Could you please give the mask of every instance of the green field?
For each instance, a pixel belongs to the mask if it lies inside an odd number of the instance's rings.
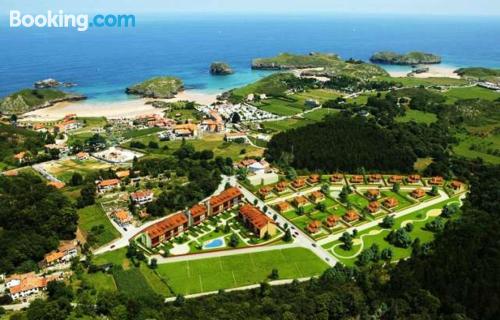
[[[380,251],[386,248],[390,248],[393,252],[393,262],[409,256],[411,253],[411,247],[407,248],[398,248],[388,243],[384,238],[389,234],[389,230],[382,229],[380,226],[376,226],[359,232],[355,239],[361,239],[361,244],[356,244],[349,252],[341,248],[339,240],[323,245],[322,247],[329,250],[335,247],[333,255],[343,263],[349,266],[354,265],[358,254],[363,250],[368,248],[373,244],[377,244]],[[410,222],[414,225],[414,229],[410,233],[412,240],[419,238],[423,244],[430,241],[435,237],[432,232],[425,230],[425,224],[435,219],[437,217],[428,217],[427,214],[430,210],[436,209],[440,209],[449,203],[457,202],[457,198],[453,198],[444,201],[432,206],[417,211],[399,218],[395,219],[395,223],[393,230],[400,228],[404,224]]]
[[[314,121],[313,121],[302,119],[289,118],[289,119],[282,120],[276,121],[267,121],[262,123],[261,125],[266,129],[277,131],[284,131],[290,129],[301,127],[306,125],[314,123]]]
[[[94,226],[104,225],[104,231],[96,237],[96,242],[93,247],[98,247],[103,245],[115,239],[120,237],[120,233],[116,230],[98,204],[91,206],[78,210],[79,220],[78,226],[86,236]]]
[[[338,113],[339,111],[335,109],[332,109],[322,108],[304,114],[303,117],[306,119],[314,121],[321,121],[327,115],[333,115]]]
[[[417,123],[429,124],[433,123],[437,121],[437,117],[436,114],[422,111],[418,110],[407,110],[404,116],[398,117],[395,119],[397,122],[401,122],[403,123],[413,121]]]
[[[113,166],[112,165],[99,161],[91,159],[81,161],[74,159],[66,159],[64,160],[59,160],[49,165],[46,168],[47,171],[58,178],[60,180],[66,183],[70,182],[71,178],[74,173],[78,172],[84,177],[91,173],[95,172],[99,170],[105,170]]]
[[[500,150],[500,135],[490,135],[486,137],[481,137],[469,135],[461,134],[456,135],[459,141],[458,145],[454,146],[453,151],[458,155],[466,157],[471,159],[478,158],[482,158],[486,162],[494,164],[500,164],[500,157],[493,154],[487,153],[488,150]],[[472,150],[471,147],[472,145],[479,146],[479,148]]]
[[[403,86],[413,87],[424,86],[458,86],[467,85],[468,83],[466,80],[453,78],[439,77],[422,78],[408,77],[377,77],[377,80],[394,81],[403,84]]]
[[[150,295],[154,293],[152,288],[147,281],[140,269],[135,268],[127,270],[117,270],[113,271],[113,276],[115,280],[118,290],[122,293],[132,296],[139,296]]]
[[[291,279],[319,275],[327,268],[327,264],[322,261],[309,250],[302,248],[287,249],[249,254],[243,254],[199,260],[163,264],[159,265],[157,271],[160,276],[167,281],[176,293],[190,294],[242,286],[259,283],[267,279],[273,268],[277,268],[281,279]]]
[[[114,279],[112,275],[106,273],[100,272],[95,272],[97,273],[93,273],[83,274],[83,280],[87,282],[95,288],[98,292],[103,291],[116,291],[117,287]]]
[[[444,94],[448,99],[449,102],[454,102],[458,100],[469,99],[479,99],[488,100],[492,101],[500,98],[500,93],[495,91],[479,87],[467,87],[465,88],[455,88],[451,89],[444,93]]]

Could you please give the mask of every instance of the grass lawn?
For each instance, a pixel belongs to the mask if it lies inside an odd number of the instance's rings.
[[[101,272],[97,272],[95,273],[91,273],[85,274],[83,275],[83,279],[92,285],[98,292],[105,291],[116,291],[117,287],[114,279],[112,275],[110,274],[105,273]]]
[[[175,293],[188,294],[225,289],[259,283],[267,279],[273,268],[277,269],[281,279],[291,279],[318,275],[327,269],[327,265],[309,250],[302,248],[287,249],[248,254],[243,254],[199,260],[178,262],[158,265],[157,273],[171,286]]]
[[[471,99],[478,98],[492,101],[500,98],[500,93],[495,91],[479,87],[468,87],[464,88],[453,88],[443,94],[448,98],[448,102],[452,103],[458,100],[465,99]]]
[[[336,257],[343,263],[350,266],[354,265],[356,260],[357,255],[361,250],[367,249],[373,244],[377,244],[380,251],[386,248],[390,248],[393,252],[393,262],[409,256],[411,253],[411,248],[400,248],[393,246],[383,239],[389,234],[389,230],[383,230],[380,226],[376,226],[359,232],[356,239],[362,239],[363,245],[359,244],[355,245],[352,250],[346,251],[341,248],[339,240],[323,245],[322,248],[329,249],[335,247],[334,252]],[[430,242],[434,237],[433,233],[424,229],[424,225],[437,217],[427,217],[427,213],[434,209],[442,209],[447,203],[457,202],[457,198],[452,198],[426,208],[414,212],[408,215],[395,219],[395,224],[393,228],[395,230],[410,222],[414,225],[414,229],[410,233],[412,240],[419,238],[422,243]]]
[[[405,86],[422,86],[420,85],[427,86],[456,86],[465,85],[468,83],[466,80],[453,78],[439,77],[424,78],[406,77],[378,77],[377,80],[392,81],[401,83]]]
[[[112,167],[111,165],[106,163],[91,159],[81,161],[72,159],[68,159],[64,160],[60,160],[46,166],[46,170],[53,175],[67,184],[71,179],[72,175],[76,172],[80,173],[84,177],[90,173],[99,170],[104,170]]]
[[[162,129],[154,127],[153,128],[149,128],[136,130],[136,129],[127,131],[123,134],[123,138],[128,139],[140,137],[145,135],[149,135],[157,132],[162,131]]]
[[[94,256],[93,260],[94,264],[99,265],[110,263],[117,265],[121,265],[123,267],[128,268],[130,263],[130,262],[126,256],[127,249],[125,248],[121,248],[119,249],[107,252],[106,253]]]
[[[395,210],[400,210],[409,206],[413,204],[412,202],[405,197],[399,194],[395,193],[391,191],[382,191],[382,196],[383,196],[382,200],[387,197],[391,197],[396,198],[399,203]]]
[[[429,124],[433,123],[437,121],[437,117],[436,114],[428,112],[424,112],[419,110],[408,110],[405,112],[405,116],[395,118],[397,122],[401,122],[403,123],[413,121],[417,123]]]
[[[113,276],[115,280],[118,290],[122,293],[126,294],[130,296],[144,296],[153,294],[154,292],[150,285],[149,285],[140,269],[136,268],[126,270],[117,270],[113,271]]]
[[[327,115],[339,114],[339,110],[327,108],[320,108],[322,109],[317,109],[313,111],[304,114],[303,117],[306,119],[314,121],[321,121]]]
[[[281,120],[277,121],[267,121],[262,123],[261,125],[266,129],[277,131],[284,131],[290,129],[297,128],[310,124],[314,123],[315,122],[311,120],[301,119],[290,118],[290,119]]]
[[[495,135],[493,134],[485,137],[481,137],[463,134],[458,134],[454,136],[459,140],[458,145],[454,146],[453,151],[457,154],[464,157],[472,159],[477,158],[482,158],[486,162],[493,164],[500,164],[500,157],[492,154],[488,154],[486,150],[493,149],[500,149],[500,135]],[[472,145],[478,146],[474,150],[470,150]]]
[[[367,205],[368,207],[369,202],[367,199],[360,195],[355,193],[349,194],[347,198],[349,202],[350,203],[355,206],[360,210],[364,209]]]
[[[98,204],[91,206],[87,207],[78,210],[79,220],[78,225],[86,237],[86,235],[91,231],[92,227],[102,225],[104,226],[104,231],[100,234],[96,236],[97,240],[93,247],[98,247],[103,245],[115,239],[120,237],[120,234],[113,226],[106,215],[102,210]]]

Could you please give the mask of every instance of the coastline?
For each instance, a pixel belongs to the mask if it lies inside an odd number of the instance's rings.
[[[216,101],[217,94],[209,94],[192,90],[187,90],[179,93],[172,99],[159,99],[141,98],[112,102],[104,102],[89,100],[74,102],[61,102],[49,107],[39,109],[23,114],[21,121],[55,121],[61,119],[68,114],[75,114],[80,117],[105,117],[109,119],[122,119],[126,118],[131,119],[141,115],[152,114],[163,114],[163,110],[146,103],[153,100],[158,100],[172,102],[183,100],[194,101],[203,105],[207,105]]]
[[[419,78],[429,78],[433,77],[448,78],[453,78],[458,79],[461,77],[453,72],[458,68],[453,66],[445,65],[425,65],[425,67],[429,68],[429,71],[424,73],[416,74],[412,77]],[[411,72],[411,68],[404,68],[398,69],[386,68],[386,71],[393,77],[407,77],[407,74]]]

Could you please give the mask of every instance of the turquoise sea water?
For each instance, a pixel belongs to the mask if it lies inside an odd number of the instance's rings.
[[[92,29],[87,32],[52,29],[10,29],[5,27],[7,22],[0,20],[0,97],[20,89],[31,86],[35,81],[49,77],[80,84],[74,89],[96,100],[107,100],[128,99],[123,92],[126,86],[153,76],[164,75],[174,75],[182,78],[187,87],[207,92],[215,92],[243,85],[264,76],[269,73],[250,70],[251,58],[276,55],[281,52],[307,53],[312,51],[335,52],[346,58],[350,57],[367,60],[374,51],[385,50],[407,51],[414,50],[426,51],[442,55],[445,64],[456,67],[467,66],[500,67],[500,21],[496,18],[360,16],[347,15],[341,16],[247,16],[188,15],[184,16],[145,17],[137,16],[137,28],[123,29]],[[236,74],[223,77],[211,76],[208,72],[209,63],[217,60],[227,61],[236,70]]]

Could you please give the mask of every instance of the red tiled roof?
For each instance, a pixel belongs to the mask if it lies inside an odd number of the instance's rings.
[[[241,207],[239,211],[242,216],[244,216],[247,221],[257,228],[260,229],[270,223],[274,223],[274,221],[265,215],[265,214],[255,207],[249,204],[245,204],[245,205]]]
[[[121,182],[120,181],[119,179],[109,179],[105,180],[101,180],[103,181],[99,182],[99,186],[102,187],[117,185]]]
[[[207,209],[206,206],[199,204],[195,204],[190,210],[191,214],[193,218],[196,217],[200,216],[207,213]]]
[[[290,209],[290,204],[288,202],[284,201],[285,202],[278,203],[276,206],[278,210],[278,211],[283,212]]]
[[[399,203],[397,199],[391,197],[384,200],[384,202],[385,206],[391,208],[392,208],[398,205]]]
[[[151,238],[155,238],[183,225],[188,222],[187,218],[182,212],[178,212],[159,222],[149,227],[145,230]]]
[[[356,211],[352,210],[350,210],[343,216],[346,221],[353,221],[359,219],[359,215]]]
[[[47,183],[48,186],[52,186],[57,189],[61,189],[64,188],[65,184],[64,182],[56,181],[51,181]]]
[[[221,205],[222,204],[232,200],[242,195],[241,191],[238,188],[234,187],[230,187],[222,192],[218,195],[212,197],[209,201],[209,202],[212,207],[216,207]]]
[[[130,198],[131,196],[132,200],[136,201],[140,199],[149,197],[153,195],[153,192],[150,190],[145,190],[143,191],[141,190],[133,193],[131,193]]]

